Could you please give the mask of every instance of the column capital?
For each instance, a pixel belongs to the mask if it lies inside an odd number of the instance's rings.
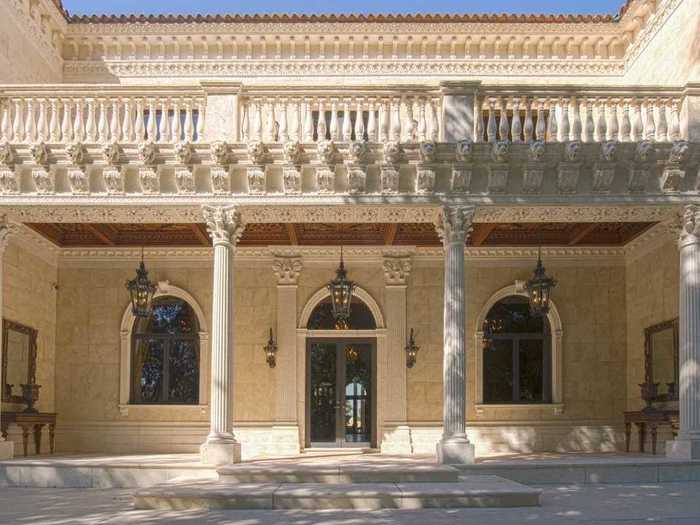
[[[383,267],[385,278],[385,284],[388,286],[397,286],[406,285],[412,267],[411,258],[409,257],[384,256],[383,263]]]
[[[684,206],[680,219],[680,224],[679,247],[690,244],[696,244],[700,243],[700,206],[692,204]]]
[[[272,269],[278,280],[278,285],[297,285],[299,276],[303,266],[301,258],[296,256],[276,256],[273,261],[272,265]]]
[[[459,206],[444,206],[440,212],[435,224],[437,232],[440,238],[445,246],[452,243],[459,242],[464,244],[468,235],[472,228],[472,224],[475,213],[475,206],[457,205]]]
[[[242,220],[241,215],[235,206],[208,206],[204,205],[202,209],[208,232],[212,240],[214,245],[221,244],[228,244],[235,246],[242,235],[245,225]]]

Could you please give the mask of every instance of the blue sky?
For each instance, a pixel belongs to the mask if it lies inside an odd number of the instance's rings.
[[[432,0],[355,0],[351,1],[313,0],[257,0],[250,2],[223,0],[63,0],[64,6],[73,14],[130,14],[134,13],[153,14],[173,13],[178,14],[197,13],[206,14],[229,13],[327,13],[331,12],[356,13],[411,13],[420,12],[443,13],[498,13],[502,12],[517,13],[617,13],[624,0]]]

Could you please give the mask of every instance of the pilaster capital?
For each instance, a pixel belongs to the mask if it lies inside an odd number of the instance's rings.
[[[464,245],[468,234],[471,230],[475,211],[475,206],[444,206],[441,211],[436,221],[436,229],[439,236],[445,246],[452,243],[459,242]]]
[[[235,246],[243,233],[245,226],[240,213],[235,206],[208,206],[204,205],[202,209],[208,232],[214,245],[221,244],[228,244]]]
[[[385,278],[385,282],[387,286],[406,285],[412,266],[410,257],[406,257],[384,256],[383,263],[383,267]]]
[[[278,285],[297,285],[298,281],[298,278],[303,267],[301,258],[292,256],[288,257],[278,256],[274,258],[272,265],[272,269],[278,280]]]
[[[679,240],[679,246],[682,247],[689,244],[700,244],[700,206],[691,204],[684,207],[681,217],[681,224]]]

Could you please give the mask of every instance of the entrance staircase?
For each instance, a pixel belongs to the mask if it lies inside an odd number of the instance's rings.
[[[218,480],[179,480],[140,490],[134,494],[134,504],[137,509],[179,510],[190,509],[360,509],[365,510],[480,507],[514,507],[539,505],[541,491],[497,476],[489,475],[463,475],[460,470],[452,467],[432,464],[409,464],[374,461],[370,463],[287,464],[239,464],[218,468]]]

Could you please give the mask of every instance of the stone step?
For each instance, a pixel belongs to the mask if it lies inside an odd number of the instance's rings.
[[[338,509],[372,510],[385,509],[461,508],[468,507],[522,507],[539,505],[541,491],[495,476],[471,476],[456,482],[421,483],[370,483],[348,484],[304,483],[236,483],[192,481],[165,484],[136,492],[133,497],[135,509],[173,510],[206,509],[294,509],[305,510]]]
[[[460,471],[450,466],[427,464],[414,465],[404,464],[375,463],[359,465],[354,464],[318,465],[311,464],[281,465],[272,465],[241,464],[229,465],[216,469],[221,482],[249,483],[310,483],[333,484],[368,483],[458,482]]]

